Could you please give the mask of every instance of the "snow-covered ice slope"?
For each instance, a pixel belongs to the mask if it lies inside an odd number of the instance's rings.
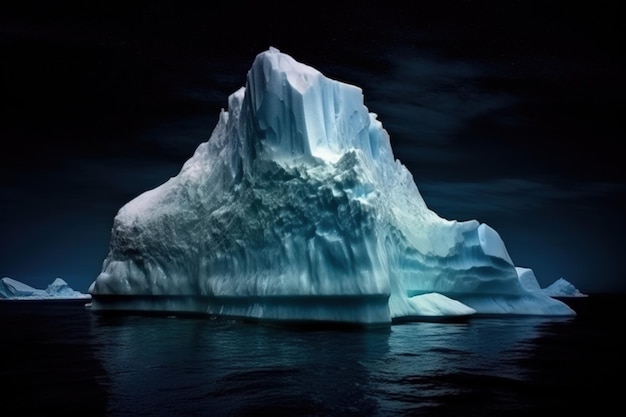
[[[566,305],[543,294],[526,290],[520,283],[516,269],[497,231],[476,221],[457,222],[441,218],[427,207],[409,171],[394,157],[388,135],[378,118],[365,107],[361,88],[326,78],[319,72],[272,48],[258,55],[248,73],[246,85],[231,95],[208,142],[201,144],[176,177],[128,202],[114,218],[109,252],[101,273],[90,287],[94,310],[118,309],[184,311],[275,320],[316,320],[366,324],[390,323],[392,319],[405,317],[470,315],[476,312],[565,315],[575,314]]]

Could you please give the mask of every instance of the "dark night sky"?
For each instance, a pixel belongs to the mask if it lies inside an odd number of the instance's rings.
[[[181,2],[8,2],[0,4],[0,30],[2,89],[0,175],[0,274],[43,289],[57,276],[83,292],[96,277],[106,256],[113,217],[125,202],[174,176],[200,143],[208,139],[229,94],[244,85],[246,73],[256,55],[272,45],[329,76],[362,87],[369,110],[377,114],[391,137],[395,156],[410,169],[427,204],[443,217],[461,220],[476,219],[497,229],[517,266],[532,267],[544,287],[562,276],[584,292],[626,291],[621,265],[624,230],[623,114],[624,80],[624,21],[616,3],[595,2],[455,1],[358,4],[352,7],[323,2],[262,2],[256,6],[207,2],[200,8]]]

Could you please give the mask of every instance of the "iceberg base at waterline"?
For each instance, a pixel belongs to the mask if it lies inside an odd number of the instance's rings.
[[[383,313],[387,310],[388,297],[383,295],[379,296],[281,296],[249,297],[243,296],[220,297],[193,295],[96,295],[89,308],[96,313],[129,312],[153,315],[206,316],[218,316],[249,321],[296,323],[300,324],[311,322],[324,323],[365,324],[369,326],[385,325],[389,322],[388,315]]]
[[[109,251],[99,275],[90,287],[93,312],[127,311],[195,313],[261,320],[329,322],[362,325],[388,324],[398,320],[466,317],[483,313],[493,314],[576,315],[566,304],[524,286],[500,236],[494,229],[475,220],[461,221],[443,219],[427,207],[408,169],[393,156],[390,138],[375,114],[365,107],[361,88],[330,79],[272,47],[255,57],[244,87],[231,94],[208,141],[201,144],[176,176],[130,201],[119,210],[113,222]]]

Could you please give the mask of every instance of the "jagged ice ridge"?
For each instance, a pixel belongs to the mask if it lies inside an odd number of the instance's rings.
[[[211,136],[183,166],[179,174],[153,190],[145,192],[121,208],[114,220],[109,251],[101,272],[90,288],[93,310],[148,310],[192,312],[270,320],[327,321],[369,325],[390,323],[395,319],[466,316],[477,313],[502,314],[575,315],[569,307],[545,294],[527,289],[496,230],[475,220],[461,222],[443,219],[427,207],[409,171],[394,157],[389,136],[376,116],[365,107],[361,88],[330,79],[272,47],[255,58],[244,86],[228,98],[228,111],[223,110]]]

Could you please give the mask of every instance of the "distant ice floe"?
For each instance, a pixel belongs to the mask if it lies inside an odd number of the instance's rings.
[[[587,297],[588,295],[581,292],[571,283],[565,279],[561,277],[547,287],[542,290],[551,297]]]
[[[0,299],[30,300],[39,299],[91,299],[90,295],[73,290],[63,279],[57,278],[45,289],[37,289],[26,284],[11,278],[5,277],[0,280]]]

